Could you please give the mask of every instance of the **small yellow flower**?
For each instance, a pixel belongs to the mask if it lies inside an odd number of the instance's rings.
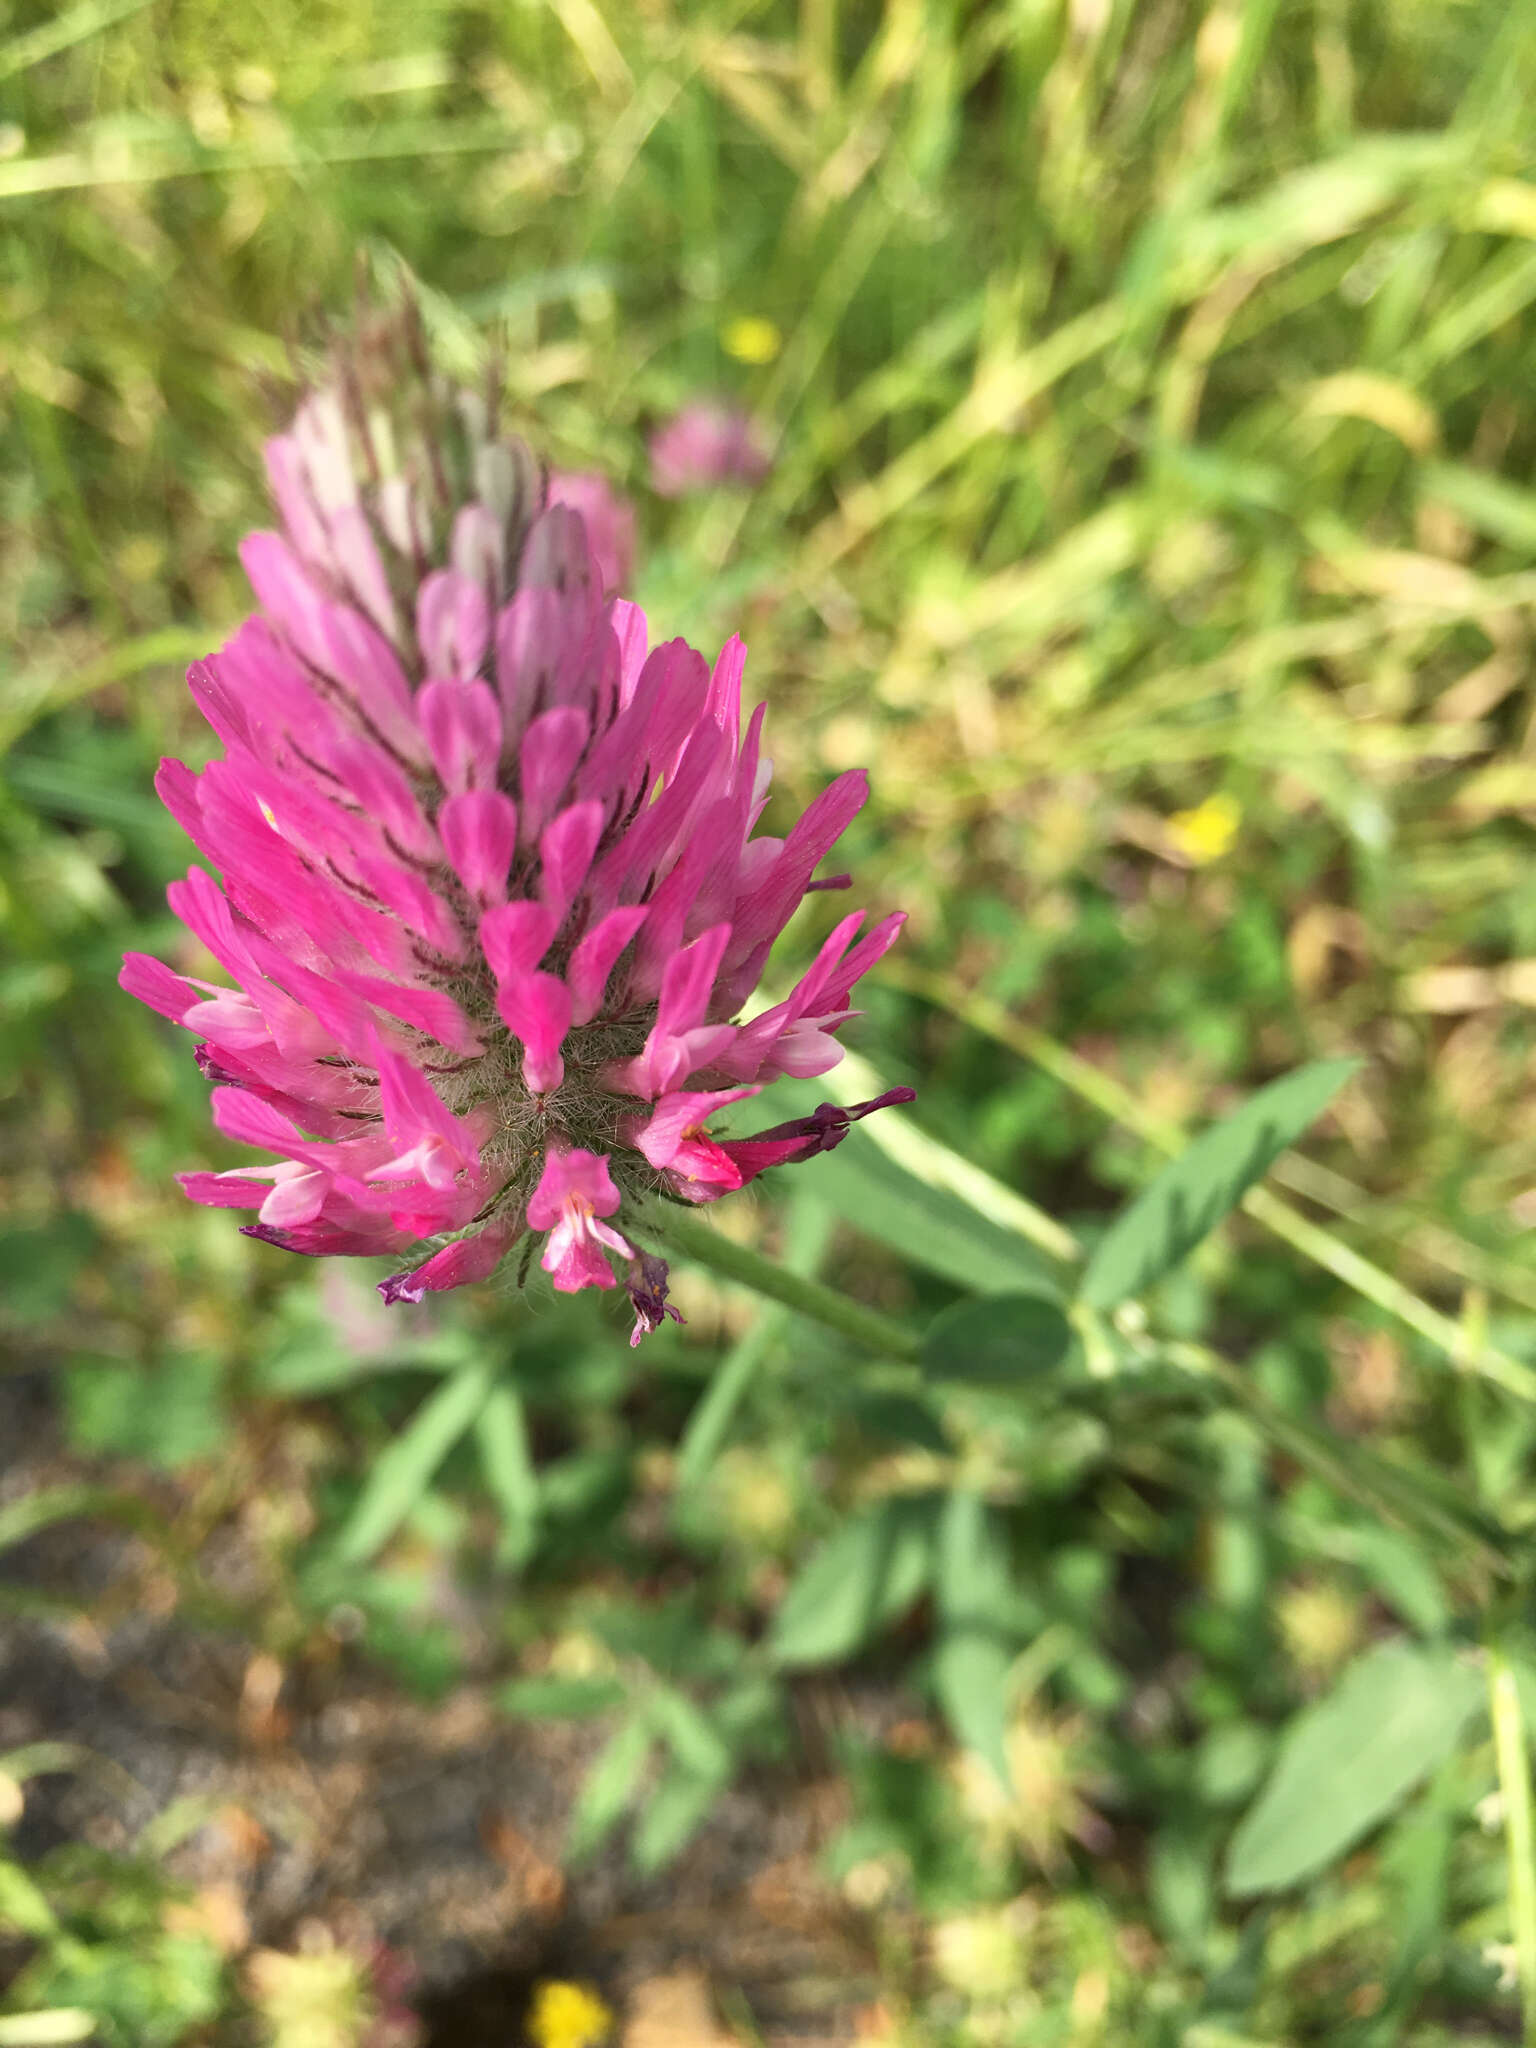
[[[1167,821],[1168,835],[1177,851],[1193,865],[1204,865],[1218,860],[1231,850],[1243,815],[1235,799],[1225,794],[1215,794],[1195,807],[1174,813]]]
[[[590,1987],[563,1980],[546,1980],[538,1985],[525,2027],[534,2048],[600,2048],[609,2039],[614,2023],[614,2014]]]
[[[781,351],[783,340],[780,330],[773,322],[763,317],[746,315],[734,318],[727,322],[721,332],[721,343],[727,354],[738,360],[751,365],[764,365],[773,361]]]

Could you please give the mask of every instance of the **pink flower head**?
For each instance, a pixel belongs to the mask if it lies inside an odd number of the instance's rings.
[[[627,1288],[640,1336],[668,1318],[665,1263],[634,1246],[629,1231],[664,1234],[667,1201],[709,1203],[759,1174],[834,1144],[866,1104],[735,1140],[712,1133],[713,1120],[783,1075],[816,1075],[836,1064],[854,985],[894,940],[902,918],[844,917],[787,998],[741,1023],[770,949],[868,792],[861,772],[837,777],[781,839],[757,832],[771,773],[761,754],[763,710],[742,722],[743,647],[732,639],[712,666],[679,639],[653,646],[644,614],[612,595],[596,492],[547,491],[527,450],[497,432],[492,406],[435,375],[410,310],[359,335],[266,450],[280,529],[249,536],[242,554],[261,607],[188,680],[224,752],[199,774],[167,761],[157,786],[222,882],[198,866],[170,890],[171,906],[226,978],[206,982],[139,954],[124,961],[123,987],[195,1035],[219,1131],[265,1156],[247,1167],[182,1176],[192,1200],[257,1212],[248,1234],[301,1255],[407,1258],[380,1290],[393,1303],[485,1279],[526,1232],[547,1233],[541,1260],[559,1290]]]
[[[594,472],[556,472],[548,478],[547,503],[567,505],[581,517],[586,529],[587,541],[607,595],[614,596],[629,588],[635,557],[635,516],[633,506],[615,491],[606,478]]]
[[[725,484],[756,485],[768,474],[771,462],[754,421],[742,410],[717,401],[695,401],[685,406],[650,438],[651,485],[659,496],[673,498]]]

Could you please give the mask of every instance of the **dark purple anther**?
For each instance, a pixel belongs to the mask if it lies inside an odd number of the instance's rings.
[[[681,1325],[685,1320],[679,1311],[667,1301],[669,1271],[666,1261],[641,1251],[632,1265],[626,1285],[637,1318],[630,1339],[631,1346],[638,1345],[642,1337],[655,1331],[669,1318]]]

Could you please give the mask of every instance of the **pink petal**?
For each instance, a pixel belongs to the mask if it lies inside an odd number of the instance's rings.
[[[504,539],[505,519],[499,519],[486,504],[473,503],[462,508],[455,517],[450,539],[449,554],[453,569],[499,601],[507,580]],[[488,644],[491,624],[488,608],[486,622],[486,639]],[[486,657],[483,647],[477,671]]]
[[[266,1181],[230,1174],[193,1172],[179,1174],[175,1177],[190,1200],[205,1206],[251,1209],[258,1209],[268,1196],[270,1189]]]
[[[428,1291],[443,1291],[488,1279],[515,1238],[513,1230],[507,1225],[491,1225],[444,1248],[412,1271],[391,1276],[377,1287],[387,1304],[419,1302]]]
[[[594,801],[577,804],[561,812],[544,830],[540,838],[540,895],[559,926],[587,875],[606,821],[603,806]]]
[[[423,733],[443,785],[451,794],[471,788],[494,789],[498,777],[502,744],[501,710],[491,690],[484,682],[437,680],[426,683],[416,700]]]
[[[181,1023],[198,1001],[197,992],[191,984],[154,957],[131,951],[125,955],[117,981],[124,990],[174,1022]]]
[[[360,854],[355,861],[358,877],[375,898],[413,930],[443,959],[457,963],[467,958],[467,937],[450,907],[421,875],[390,858]]]
[[[565,1074],[560,1052],[571,1022],[570,996],[563,982],[546,972],[517,975],[497,985],[497,1010],[524,1048],[523,1074],[531,1093],[542,1095],[559,1088]]]
[[[390,642],[398,641],[398,625],[392,593],[366,516],[357,504],[345,504],[330,512],[327,521],[333,558],[349,593]]]
[[[271,437],[264,446],[265,468],[285,528],[300,554],[313,564],[326,568],[330,562],[330,542],[324,519],[312,493],[306,461],[298,438],[291,434]]]
[[[634,1144],[651,1165],[661,1169],[671,1166],[690,1132],[700,1132],[711,1117],[729,1104],[758,1094],[758,1088],[749,1086],[719,1091],[688,1091],[663,1095],[649,1118],[635,1135]]]
[[[627,707],[634,695],[647,654],[649,628],[646,614],[637,604],[620,599],[611,604],[610,623],[620,651],[619,702],[621,708]]]
[[[551,505],[532,524],[521,558],[518,581],[523,588],[548,588],[591,606],[601,595],[597,568],[592,559],[583,522],[577,514],[564,505]]]
[[[417,636],[428,674],[469,680],[479,675],[489,650],[491,617],[483,583],[450,568],[427,575],[421,586],[417,603]]]
[[[738,635],[733,635],[724,645],[712,672],[705,713],[726,734],[734,753],[739,742],[741,701],[741,688],[746,658],[746,647]]]
[[[525,732],[520,751],[520,785],[524,839],[533,840],[557,808],[589,739],[590,727],[586,714],[573,706],[559,706],[534,719]]]
[[[469,894],[484,907],[503,901],[517,837],[517,810],[511,799],[497,789],[471,789],[448,798],[440,809],[435,823],[447,857]]]
[[[616,1283],[611,1267],[589,1233],[558,1229],[550,1236],[540,1262],[543,1269],[551,1274],[556,1291],[575,1292],[592,1286],[602,1289],[613,1289]]]
[[[575,1199],[599,1216],[609,1216],[618,1209],[622,1198],[611,1177],[607,1155],[596,1154],[581,1148],[560,1149],[552,1145],[546,1152],[540,1179],[527,1207],[527,1221],[534,1230],[547,1230],[559,1222],[565,1202]]]
[[[515,738],[533,718],[560,701],[559,679],[573,631],[566,604],[552,589],[519,589],[498,616],[496,632],[496,672],[509,738]]]
[[[343,970],[335,976],[342,986],[461,1057],[472,1057],[484,1050],[480,1038],[461,1006],[444,991],[407,985],[374,976]]]
[[[494,976],[499,983],[532,973],[542,959],[558,929],[553,915],[542,905],[522,900],[502,905],[486,913],[479,925],[479,943]]]
[[[216,1088],[211,1098],[213,1119],[220,1132],[236,1141],[291,1155],[303,1141],[294,1126],[269,1105],[237,1088]]]
[[[730,925],[718,925],[672,956],[664,972],[658,1010],[657,1027],[671,1033],[685,1031],[703,1022],[719,966],[733,933]]]
[[[554,472],[549,479],[548,501],[570,507],[583,521],[588,547],[596,562],[601,588],[609,595],[627,587],[632,572],[635,547],[635,519],[633,507],[615,492],[604,476],[589,472],[570,473]]]
[[[587,932],[574,949],[565,978],[571,993],[573,1023],[586,1023],[596,1014],[602,1002],[613,967],[647,917],[646,905],[623,906],[610,912]]]
[[[258,1220],[267,1226],[281,1229],[312,1223],[324,1209],[329,1186],[329,1176],[316,1168],[297,1167],[276,1178],[258,1212]]]

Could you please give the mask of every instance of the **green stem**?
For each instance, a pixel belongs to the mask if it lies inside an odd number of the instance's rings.
[[[1490,1707],[1509,1861],[1509,1888],[1517,1971],[1521,1992],[1524,2048],[1536,2048],[1536,1829],[1526,1737],[1516,1679],[1500,1646],[1491,1642],[1486,1649]]]
[[[660,1248],[671,1250],[845,1336],[875,1354],[905,1360],[917,1357],[919,1337],[895,1320],[855,1302],[815,1280],[786,1270],[757,1252],[726,1237],[691,1209],[674,1208],[652,1216],[649,1229],[640,1227]]]
[[[1268,1398],[1235,1363],[1201,1345],[1177,1341],[1158,1344],[1160,1354],[1183,1369],[1216,1381],[1269,1442],[1355,1505],[1427,1540],[1435,1550],[1473,1557],[1486,1571],[1507,1578],[1511,1569],[1494,1536],[1452,1490],[1443,1495],[1425,1474],[1404,1472],[1369,1451],[1289,1414]]]
[[[777,1301],[764,1309],[720,1362],[687,1424],[678,1451],[677,1484],[680,1495],[698,1484],[713,1465],[757,1371],[783,1325],[788,1312]],[[833,1219],[824,1204],[798,1189],[788,1208],[785,1236],[785,1262],[790,1274],[812,1278],[830,1239]]]

